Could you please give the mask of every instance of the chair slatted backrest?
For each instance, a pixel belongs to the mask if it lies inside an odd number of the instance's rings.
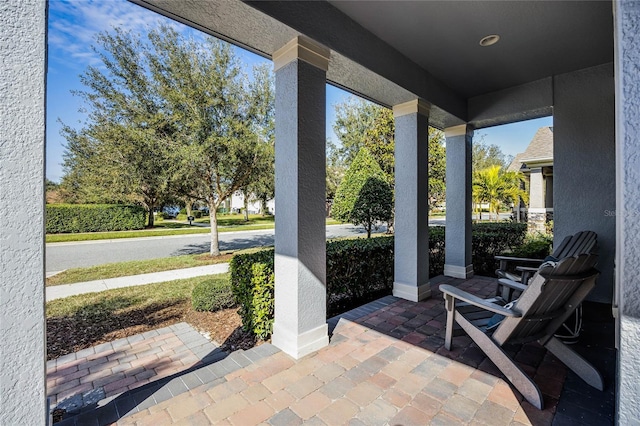
[[[597,234],[592,231],[582,231],[570,236],[566,237],[557,248],[552,255],[555,259],[560,259],[585,253],[594,253],[597,245]]]
[[[514,309],[522,313],[522,317],[515,318],[511,317],[505,318],[495,331],[492,337],[495,342],[501,345],[510,340],[518,340],[533,337],[537,338],[546,333],[551,334],[557,330],[549,330],[550,327],[558,327],[573,311],[595,284],[595,279],[599,273],[594,268],[597,261],[597,255],[584,253],[578,256],[569,257],[562,259],[554,266],[543,266],[534,276],[516,303]]]

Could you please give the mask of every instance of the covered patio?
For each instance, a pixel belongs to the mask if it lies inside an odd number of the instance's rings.
[[[524,401],[490,360],[465,336],[455,337],[452,352],[442,347],[446,314],[440,292],[434,289],[434,298],[419,303],[388,296],[331,319],[329,325],[332,335],[328,346],[297,361],[269,344],[226,356],[211,348],[208,354],[173,372],[138,382],[129,381],[129,387],[106,394],[80,409],[66,413],[59,425],[158,424],[234,424],[246,426],[255,424],[292,425],[306,423],[323,425],[430,424],[599,425],[614,423],[615,351],[613,347],[613,317],[604,315],[586,318],[583,335],[577,349],[600,369],[605,378],[605,392],[594,390],[538,344],[514,345],[508,349],[525,372],[535,379],[544,395],[545,409],[541,411]],[[441,284],[449,284],[481,296],[491,296],[495,291],[495,279],[479,277],[463,280],[440,276],[432,281],[435,289]],[[134,367],[137,375],[145,363],[151,371],[159,365],[161,373],[168,370],[162,362],[149,360],[145,351]],[[100,354],[133,363],[129,358],[120,356],[123,344],[110,350],[103,346],[91,359],[98,360]],[[77,360],[59,362],[59,372],[67,369],[72,377]],[[180,338],[188,342],[185,347],[203,347],[196,337]],[[107,382],[103,389],[115,390],[123,380]],[[151,344],[167,337],[165,333],[146,337]],[[175,326],[177,335],[184,336],[186,326]],[[112,362],[103,364],[106,369],[114,367]],[[54,368],[49,376],[57,376]],[[188,350],[178,352],[187,355]]]
[[[600,278],[585,310],[587,316],[614,312],[617,359],[615,366],[616,422],[632,423],[640,417],[640,390],[636,379],[640,362],[640,3],[627,0],[560,2],[297,2],[204,0],[182,3],[173,0],[132,0],[135,3],[272,59],[276,75],[276,202],[275,327],[271,343],[281,352],[270,356],[319,385],[286,404],[292,406],[312,394],[317,408],[327,402],[316,391],[321,387],[314,379],[318,361],[335,364],[334,358],[347,359],[341,367],[356,388],[377,385],[364,380],[368,359],[384,363],[377,367],[401,370],[398,374],[425,374],[419,388],[404,389],[416,406],[384,417],[408,423],[415,410],[429,406],[416,397],[433,399],[433,412],[420,411],[435,422],[441,417],[474,412],[463,420],[472,423],[476,416],[496,408],[487,402],[497,387],[508,392],[498,377],[477,373],[484,363],[469,342],[460,337],[454,351],[446,355],[438,345],[442,321],[437,319],[442,304],[436,281],[428,281],[428,125],[445,130],[447,151],[447,225],[444,274],[478,288],[471,260],[471,155],[474,132],[485,127],[554,115],[554,242],[583,229],[598,233]],[[48,414],[46,399],[43,223],[25,221],[22,211],[12,206],[31,206],[32,214],[43,217],[47,2],[11,0],[0,9],[0,37],[3,40],[1,131],[3,135],[0,185],[5,202],[0,211],[2,217],[2,338],[11,343],[0,348],[3,419],[12,424],[44,424]],[[394,110],[395,134],[396,199],[393,303],[338,325],[330,342],[331,324],[326,321],[325,211],[325,84],[329,82]],[[271,408],[240,395],[239,408],[218,418],[241,422],[246,414],[272,416]],[[549,422],[561,415],[563,386],[547,387],[548,411],[538,413]],[[248,365],[225,381],[243,380],[247,391],[265,378],[261,370]],[[515,394],[508,411],[496,410],[517,423],[530,414]],[[465,396],[465,380],[473,379],[492,388],[476,400]],[[416,382],[384,373],[381,394]],[[146,408],[136,416],[172,416],[169,404]],[[541,352],[530,361],[538,366],[530,373],[546,377],[539,371],[555,363]],[[395,360],[384,359],[381,352],[393,347],[401,352]],[[342,412],[320,407],[308,419]],[[343,389],[347,399],[335,394],[331,403],[347,405],[350,390]],[[204,399],[176,396],[191,401],[178,407],[193,407]],[[372,403],[364,397],[354,414]],[[412,322],[424,330],[407,327]]]

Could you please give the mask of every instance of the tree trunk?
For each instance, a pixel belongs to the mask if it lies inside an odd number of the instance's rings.
[[[265,217],[266,216],[266,212],[268,207],[267,206],[267,200],[263,199],[262,201],[261,199],[261,205],[262,203],[261,210],[261,217]]]
[[[243,192],[244,212],[245,221],[247,222],[249,221],[248,212],[248,208],[249,204],[248,200],[248,196],[247,194]]]
[[[372,225],[371,221],[367,226],[366,228],[367,230],[367,238],[371,238]]]
[[[149,228],[153,228],[154,226],[154,206],[150,204],[149,209],[148,219],[148,223],[147,227]]]
[[[217,224],[217,214],[216,216],[217,207],[215,203],[210,200],[208,204],[210,211],[209,219],[210,217],[211,237],[211,241],[210,256],[220,256],[218,233]]]
[[[185,203],[185,207],[187,216],[192,216],[192,206],[193,202],[189,199],[187,199],[187,201]]]

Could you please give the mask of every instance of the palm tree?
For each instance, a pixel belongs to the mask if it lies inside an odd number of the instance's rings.
[[[525,178],[522,172],[518,171],[505,171],[503,174],[503,178],[505,185],[503,192],[504,201],[518,207],[520,206],[520,201],[528,202],[528,193],[524,188]],[[519,220],[519,214],[518,217],[518,222]]]
[[[476,203],[489,203],[490,219],[491,213],[495,213],[498,221],[499,208],[503,205],[513,203],[519,203],[520,199],[527,201],[527,194],[522,188],[521,182],[524,182],[524,177],[520,171],[504,171],[500,165],[494,165],[474,173],[473,182],[473,198]]]

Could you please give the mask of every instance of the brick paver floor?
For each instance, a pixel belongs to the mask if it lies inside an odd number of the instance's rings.
[[[440,278],[433,280],[433,297],[417,304],[389,296],[359,308],[329,322],[334,329],[330,345],[309,356],[297,361],[267,344],[242,353],[235,353],[222,360],[184,374],[177,373],[167,378],[161,387],[150,384],[97,404],[98,408],[65,420],[65,424],[180,425],[221,424],[246,425],[262,424],[287,425],[303,424],[334,425],[344,424],[361,425],[487,424],[491,425],[612,424],[614,406],[612,373],[616,358],[612,350],[592,345],[604,361],[596,366],[604,370],[607,387],[604,393],[588,387],[551,354],[537,344],[506,348],[525,371],[534,377],[544,396],[545,409],[541,411],[528,404],[508,383],[497,369],[466,336],[455,337],[452,352],[443,348],[445,314],[442,296],[437,290],[438,284],[445,282],[486,297],[495,291],[495,280],[480,277],[464,281]]]
[[[219,350],[216,345],[197,332],[186,323],[180,323],[169,327],[149,331],[144,333],[91,347],[47,362],[47,388],[52,408],[59,408],[71,412],[158,380],[203,364],[223,359],[227,354]]]

